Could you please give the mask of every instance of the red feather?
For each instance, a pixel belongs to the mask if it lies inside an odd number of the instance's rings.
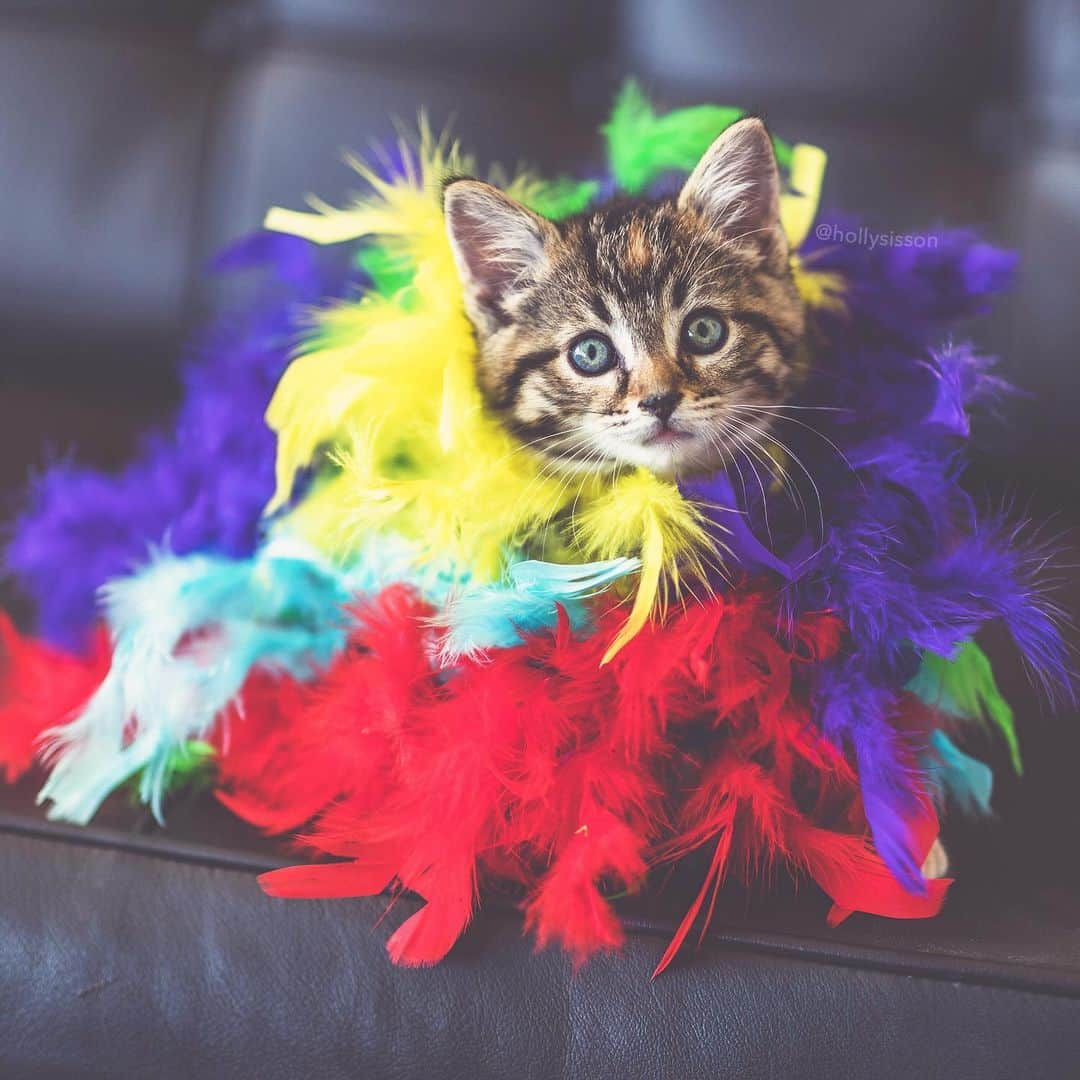
[[[431,677],[426,655],[432,636],[425,623],[432,610],[405,587],[389,588],[373,601],[354,609],[354,630],[350,646],[317,684],[310,687],[288,678],[257,671],[250,677],[240,700],[219,724],[220,782],[219,799],[235,813],[268,832],[277,833],[298,829],[331,804],[359,789],[374,795],[383,789],[393,769],[393,746],[398,726],[410,712],[412,685]]]
[[[283,868],[262,874],[257,881],[268,896],[287,898],[338,898],[377,895],[389,885],[394,873],[393,866],[361,866],[354,862],[301,865]]]
[[[89,699],[107,674],[111,653],[108,636],[103,627],[97,631],[86,655],[71,654],[35,639],[21,636],[6,615],[0,610],[0,763],[8,782],[13,782],[32,765],[39,740],[44,732],[69,720]]]
[[[775,604],[761,596],[716,597],[642,631],[606,666],[599,660],[623,616],[617,609],[599,615],[595,633],[576,638],[563,612],[554,630],[439,672],[430,609],[402,586],[357,609],[349,647],[316,688],[256,675],[245,689],[243,704],[221,729],[223,800],[246,818],[275,831],[311,824],[301,838],[311,849],[340,861],[279,870],[260,879],[271,895],[298,897],[365,895],[393,886],[419,895],[426,903],[393,934],[387,947],[394,962],[414,966],[438,962],[467,928],[486,882],[499,877],[525,887],[526,920],[540,947],[558,942],[578,965],[598,950],[618,949],[624,933],[606,894],[641,888],[650,865],[714,844],[711,868],[657,969],[668,965],[698,921],[706,929],[719,887],[732,870],[744,876],[775,861],[811,875],[840,905],[891,914],[931,908],[946,886],[935,886],[928,901],[907,899],[868,844],[855,774],[848,762],[808,721],[809,667],[836,654],[841,626],[831,614],[810,615],[784,633]]]

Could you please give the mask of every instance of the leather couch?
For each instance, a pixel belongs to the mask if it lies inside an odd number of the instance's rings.
[[[654,982],[649,976],[675,923],[678,889],[669,888],[626,909],[629,939],[621,956],[596,958],[576,973],[558,952],[533,953],[514,910],[496,904],[484,911],[442,966],[417,972],[392,968],[382,948],[388,928],[415,910],[412,900],[384,901],[289,902],[263,897],[254,876],[284,859],[203,801],[173,808],[167,834],[151,829],[120,804],[107,808],[104,823],[80,830],[45,824],[28,807],[26,785],[5,795],[0,827],[0,1075],[21,1076],[240,1077],[582,1077],[729,1077],[747,1080],[782,1077],[1072,1078],[1080,1057],[1080,933],[1077,886],[1000,845],[996,870],[969,859],[944,913],[933,923],[893,923],[858,916],[837,930],[825,929],[823,897],[785,892],[754,902],[728,894],[706,941]]]

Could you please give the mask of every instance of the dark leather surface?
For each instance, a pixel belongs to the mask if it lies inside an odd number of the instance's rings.
[[[825,928],[823,898],[784,890],[753,906],[729,891],[707,940],[656,981],[649,981],[680,902],[678,881],[623,909],[630,933],[622,956],[597,958],[576,974],[557,951],[535,955],[508,903],[489,903],[443,966],[423,972],[394,969],[382,949],[387,934],[416,907],[410,898],[347,901],[289,902],[263,897],[254,875],[289,858],[203,798],[174,805],[166,834],[118,799],[108,804],[101,823],[84,830],[47,825],[29,805],[29,783],[4,792],[0,821],[0,1076],[443,1077],[950,1077],[957,1078],[1074,1077],[1080,1056],[1080,910],[1076,891],[1059,884],[1023,882],[1014,891],[959,886],[942,917],[926,924],[855,918],[834,932]]]
[[[430,971],[392,969],[381,948],[386,929],[374,929],[385,901],[287,903],[263,897],[251,872],[259,859],[110,841],[106,835],[48,830],[37,834],[0,824],[0,1074],[5,1076],[260,1077],[736,1077],[882,1077],[959,1078],[1075,1077],[1080,1053],[1080,991],[1046,988],[1039,992],[957,971],[905,969],[885,957],[873,966],[802,948],[799,942],[765,944],[731,932],[654,982],[648,979],[663,942],[649,927],[634,931],[621,958],[599,958],[575,975],[557,952],[533,955],[513,914],[485,913],[444,965]],[[394,924],[414,909],[406,898],[387,917]]]

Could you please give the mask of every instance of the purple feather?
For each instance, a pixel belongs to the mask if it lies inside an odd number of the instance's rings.
[[[878,853],[903,887],[921,895],[926,888],[921,872],[921,855],[907,823],[918,813],[920,796],[927,789],[915,764],[920,747],[906,743],[889,721],[897,705],[898,691],[875,683],[862,668],[857,652],[839,662],[825,666],[819,673],[816,688],[818,718],[827,737],[851,754],[857,767],[865,812]]]

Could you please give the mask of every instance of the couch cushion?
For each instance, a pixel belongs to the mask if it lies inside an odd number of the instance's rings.
[[[741,915],[731,896],[700,951],[690,952],[655,982],[648,977],[673,926],[662,898],[626,910],[628,942],[621,956],[599,956],[576,974],[556,950],[535,954],[508,905],[488,906],[446,961],[432,970],[396,970],[384,953],[386,900],[291,902],[264,897],[254,874],[286,860],[203,799],[177,806],[168,834],[133,820],[129,809],[114,801],[104,815],[111,824],[80,830],[44,824],[27,806],[28,785],[5,796],[6,809],[0,813],[0,1074],[259,1077],[1071,1077],[1080,1058],[1080,927],[1076,926],[1076,893],[1029,887],[1021,897],[959,887],[941,919],[931,923],[891,923],[866,917],[829,932],[818,897],[788,895]],[[413,898],[398,899],[386,916],[394,926],[416,909]]]

